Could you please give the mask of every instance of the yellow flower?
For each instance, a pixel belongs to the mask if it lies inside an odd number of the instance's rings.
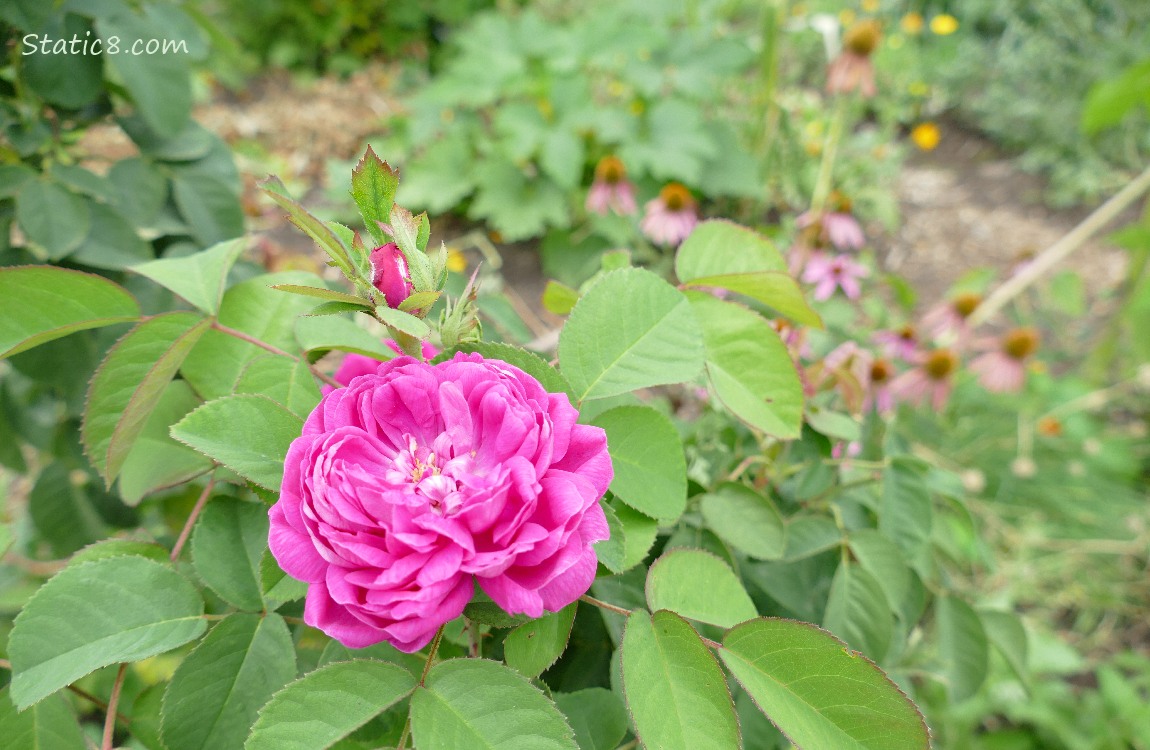
[[[839,14],[839,21],[843,27],[849,27],[855,22],[857,15],[852,9],[843,9]]]
[[[861,7],[865,12],[874,13],[878,11],[880,7],[880,0],[862,0]]]
[[[941,36],[949,35],[957,31],[959,25],[958,21],[954,16],[947,14],[940,14],[933,17],[930,22],[930,30],[935,34]]]
[[[924,27],[924,20],[921,14],[917,12],[911,12],[903,16],[900,22],[900,27],[904,33],[913,35],[921,33]]]
[[[462,252],[455,248],[449,248],[446,262],[446,266],[449,271],[455,273],[461,273],[465,271],[467,267],[467,262],[466,257]]]
[[[941,139],[941,134],[940,130],[936,124],[932,122],[925,122],[917,125],[913,128],[910,134],[911,139],[920,150],[925,151],[931,151],[937,146]]]
[[[908,91],[912,96],[925,97],[930,93],[930,87],[924,82],[920,81],[916,81],[908,84]]]

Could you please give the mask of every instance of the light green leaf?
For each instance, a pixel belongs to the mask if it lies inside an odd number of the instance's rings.
[[[123,288],[102,277],[68,269],[40,266],[0,267],[0,358],[10,356],[77,331],[131,321],[140,317],[139,305]]]
[[[50,260],[60,260],[76,250],[87,235],[91,225],[91,218],[88,202],[59,184],[45,178],[26,181],[16,196],[16,220],[29,240],[43,248]]]
[[[728,482],[720,485],[702,497],[699,507],[707,524],[722,540],[752,557],[765,560],[780,559],[784,550],[785,529],[781,515],[770,499],[741,484]]]
[[[911,582],[911,572],[900,549],[893,542],[876,530],[868,529],[860,529],[849,533],[848,540],[851,551],[863,569],[872,575],[884,592],[889,608],[896,612],[900,611],[910,592]]]
[[[312,238],[321,249],[325,251],[340,270],[349,278],[355,278],[355,267],[345,247],[339,238],[329,226],[308,212],[297,202],[291,198],[282,182],[273,176],[259,184],[265,193],[282,208],[288,212],[290,221]]]
[[[875,577],[857,565],[844,561],[839,565],[832,582],[822,625],[853,647],[879,662],[886,655],[894,630],[894,618],[883,589]]]
[[[377,306],[376,313],[380,320],[395,330],[405,333],[418,339],[426,339],[430,334],[430,327],[421,319],[409,313],[385,306]]]
[[[935,611],[939,649],[944,663],[943,672],[946,678],[948,693],[952,701],[962,701],[976,694],[987,676],[989,668],[989,657],[987,636],[977,613],[966,603],[952,596],[942,596],[936,600]]]
[[[557,661],[566,648],[576,613],[576,605],[572,604],[555,613],[550,613],[515,628],[507,636],[504,642],[504,650],[505,660],[508,665],[527,677],[536,677]]]
[[[1025,627],[1019,617],[1012,612],[982,611],[977,612],[989,641],[996,648],[1022,682],[1029,680],[1028,655],[1028,639]]]
[[[55,557],[67,557],[82,547],[107,535],[109,531],[82,487],[73,482],[70,471],[63,462],[56,461],[48,464],[40,473],[27,498],[28,513],[42,541],[48,544]]]
[[[95,561],[64,569],[41,587],[16,618],[8,643],[13,672],[12,700],[21,710],[97,669],[118,662],[136,661],[168,651],[199,636],[205,629],[202,599],[191,584],[169,566],[140,557],[124,556]]]
[[[892,458],[890,466],[884,472],[879,513],[879,531],[898,545],[907,556],[913,559],[915,555],[930,539],[933,522],[933,504],[926,481],[926,465],[919,460],[903,456]]]
[[[131,270],[148,278],[170,290],[204,312],[214,314],[219,311],[221,299],[229,271],[246,247],[246,239],[240,238],[220,243],[202,251],[189,256],[151,261],[133,266]]]
[[[615,500],[610,506],[623,530],[623,539],[622,568],[618,572],[626,571],[643,561],[654,544],[658,533],[659,522]]]
[[[539,163],[543,172],[562,188],[573,191],[578,186],[585,157],[583,143],[578,136],[568,131],[557,129],[553,129],[544,136],[539,155]]]
[[[190,351],[212,323],[195,313],[177,312],[156,316],[140,324],[116,343],[110,350],[91,380],[82,428],[82,436],[85,452],[108,486],[115,480],[136,440],[142,432],[149,417],[161,399],[165,389]]]
[[[305,361],[293,361],[287,358],[269,354],[251,360],[244,369],[236,385],[236,394],[257,394],[265,396],[286,407],[293,413],[305,419],[320,401],[321,393],[312,374]]]
[[[700,277],[685,284],[687,288],[715,287],[728,290],[754,299],[770,307],[801,325],[819,328],[824,327],[821,318],[807,302],[797,281],[786,271],[759,271],[736,274],[719,274]]]
[[[670,419],[652,408],[641,406],[621,406],[600,414],[592,420],[593,424],[605,430],[614,471],[610,489],[616,496],[634,508],[649,516],[674,522],[686,508],[686,461],[679,433]]]
[[[399,173],[378,157],[369,144],[365,153],[352,172],[352,183],[351,194],[358,207],[367,229],[379,245],[385,244],[386,238],[378,223],[388,224],[397,189],[399,184]]]
[[[627,732],[628,722],[626,711],[618,695],[604,688],[589,688],[568,694],[555,694],[554,699],[557,705],[566,716],[575,733],[580,750],[615,750]]]
[[[624,269],[607,274],[587,291],[576,305],[561,333],[558,352],[562,373],[571,384],[579,401],[617,395],[640,388],[690,380],[701,371],[703,359],[702,335],[691,306],[682,294],[650,271],[639,269]]]
[[[648,605],[651,610],[667,609],[687,618],[728,628],[758,616],[755,606],[738,578],[724,562],[712,554],[701,550],[681,548],[663,555],[651,566],[645,588]]]
[[[732,274],[751,274],[759,272],[787,272],[787,262],[771,241],[756,232],[726,220],[709,220],[700,223],[677,250],[675,260],[675,273],[681,282],[688,283],[704,277]]]
[[[706,349],[706,372],[719,401],[736,417],[749,426],[773,436],[786,439],[798,437],[801,429],[803,406],[802,387],[790,355],[775,331],[765,319],[740,305],[715,299],[709,295],[693,292],[688,295],[703,331]]]
[[[763,618],[743,624],[727,633],[719,652],[721,659],[758,706],[796,746],[808,750],[928,750],[930,743],[926,723],[908,698],[874,664],[851,650],[830,634],[810,624],[786,620]]]
[[[325,288],[294,284],[277,284],[270,287],[282,291],[332,301],[342,302],[368,310],[372,309],[373,305],[368,301],[350,294]]]
[[[244,750],[325,750],[410,693],[415,686],[415,679],[410,673],[396,665],[379,661],[355,660],[330,664],[314,671],[291,683],[274,695],[260,711],[259,716],[244,746]]]
[[[287,272],[257,277],[236,285],[225,293],[219,310],[218,323],[293,354],[300,350],[293,334],[297,316],[307,312],[311,304],[307,298],[283,293],[270,288],[269,284],[284,282],[303,283],[316,280],[315,275],[301,272]],[[214,329],[207,332],[185,361],[180,371],[201,397],[208,399],[232,393],[245,366],[253,359],[267,355],[269,350]]]
[[[228,497],[220,497],[212,500],[204,510],[195,527],[191,540],[191,554],[196,574],[221,598],[241,610],[260,611],[263,607],[260,567],[261,559],[268,546],[268,514],[265,506]]]
[[[202,403],[195,395],[186,381],[176,380],[168,384],[123,463],[118,481],[121,498],[130,506],[136,506],[143,497],[153,492],[179,484],[206,472],[213,467],[212,460],[174,440],[169,433],[170,427]]]
[[[266,396],[244,394],[224,397],[205,403],[170,428],[173,437],[231,469],[243,477],[266,489],[277,490],[281,484],[284,458],[291,442],[302,433],[303,420]]]
[[[628,619],[621,646],[623,687],[636,730],[645,747],[666,750],[737,750],[742,746],[733,702],[717,661],[687,622],[673,612],[659,611],[652,616],[638,609]]]
[[[840,545],[842,541],[842,533],[834,521],[823,516],[800,516],[789,518],[786,527],[786,543],[783,560],[792,561],[802,559]]]
[[[599,505],[603,509],[608,526],[609,534],[608,539],[596,542],[594,548],[598,562],[612,572],[617,574],[624,571],[624,557],[626,533],[613,507],[606,502],[605,498],[600,498]]]
[[[83,750],[87,747],[75,713],[65,698],[60,695],[51,696],[46,700],[20,713],[14,706],[7,687],[0,691],[0,737],[4,737],[5,750]]]
[[[578,301],[580,296],[577,290],[554,280],[549,280],[546,285],[542,297],[542,305],[550,312],[557,315],[568,315]]]
[[[167,750],[230,750],[242,747],[261,707],[296,675],[296,657],[291,635],[282,617],[273,615],[233,614],[218,623],[177,668],[163,698],[161,733]]]
[[[326,317],[322,319],[311,317],[300,317],[295,323],[295,338],[301,348],[308,353],[315,356],[327,351],[336,350],[356,353],[383,361],[394,358],[397,354],[379,338],[358,325],[351,319],[345,316],[336,318]]]
[[[417,750],[520,750],[528,747],[532,750],[578,750],[571,729],[555,705],[526,679],[513,670],[495,662],[481,659],[451,659],[432,667],[424,687],[417,687],[411,701],[411,727]]]
[[[269,605],[269,609],[274,609],[284,602],[293,601],[304,598],[308,589],[308,585],[289,576],[281,569],[271,552],[265,549],[260,561],[259,570],[260,584],[264,599]]]

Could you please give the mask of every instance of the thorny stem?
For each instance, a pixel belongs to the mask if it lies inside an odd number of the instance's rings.
[[[286,357],[296,361],[306,361],[297,356],[243,332],[220,323],[218,320],[213,320],[212,325],[213,329],[261,348],[273,354]],[[342,384],[325,374],[313,365],[307,362],[308,370],[316,377],[325,383],[334,387],[342,387]]]
[[[592,597],[588,595],[582,595],[579,600],[584,602],[603,609],[625,616],[630,616],[634,611],[617,606]],[[722,644],[718,642],[699,635],[700,640],[706,645],[713,649],[717,649],[721,648]]]
[[[128,664],[121,663],[114,682],[108,704],[101,746],[101,750],[112,750],[113,737],[116,721],[116,708],[119,701]]]
[[[170,557],[171,562],[175,563],[178,559],[196,521],[208,501],[215,482],[215,476],[214,471],[209,477],[208,481],[195,504],[173,547]]]
[[[445,630],[446,624],[440,626],[435,635],[429,647],[428,656],[418,683],[418,687],[424,686],[434,660]],[[399,741],[396,746],[396,750],[405,750],[408,737],[410,733],[411,725],[410,712],[404,727]]]

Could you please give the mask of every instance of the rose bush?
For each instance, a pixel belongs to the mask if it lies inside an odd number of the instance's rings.
[[[304,620],[350,647],[364,647],[384,640],[409,653],[426,646],[441,625],[459,616],[473,595],[473,578],[502,609],[535,617],[568,605],[587,591],[595,577],[597,559],[592,544],[608,537],[607,520],[598,503],[614,476],[603,429],[577,424],[578,414],[565,395],[547,393],[535,379],[515,367],[474,354],[458,354],[452,360],[433,366],[405,356],[384,363],[324,397],[288,451],[280,499],[270,510],[270,549],[287,574],[309,583]]]

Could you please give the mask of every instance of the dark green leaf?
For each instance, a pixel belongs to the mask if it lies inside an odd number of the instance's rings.
[[[974,696],[988,675],[988,641],[981,620],[971,607],[964,602],[952,596],[942,596],[935,602],[935,609],[939,649],[944,662],[944,671],[951,700],[958,702]]]
[[[571,693],[554,695],[554,700],[573,728],[580,750],[615,750],[627,732],[628,722],[626,711],[619,697],[609,690],[602,688],[590,688]]]
[[[894,618],[883,589],[875,577],[857,565],[844,561],[839,566],[833,579],[822,625],[852,646],[877,661],[882,660],[888,650],[894,630]]]
[[[700,506],[704,519],[709,527],[728,544],[752,557],[768,560],[783,557],[785,529],[781,515],[770,499],[741,484],[727,482],[720,485],[702,497]]]
[[[154,492],[180,484],[208,471],[214,466],[210,459],[174,440],[169,433],[170,427],[203,402],[195,396],[186,381],[177,380],[168,384],[124,461],[118,480],[120,494],[125,503],[131,506],[137,505],[143,497]]]
[[[202,246],[207,247],[238,237],[244,233],[243,214],[239,198],[228,183],[211,175],[183,172],[173,178],[173,193],[177,207],[191,229],[192,234]]]
[[[557,661],[566,648],[576,613],[576,605],[572,604],[555,613],[550,613],[515,628],[509,633],[504,641],[504,651],[506,663],[527,677],[536,677]]]
[[[16,197],[16,220],[30,241],[43,248],[48,258],[58,261],[76,250],[90,231],[91,219],[88,202],[57,183],[42,178],[26,181]]]
[[[379,246],[385,243],[386,238],[378,223],[388,224],[399,181],[398,172],[377,156],[369,145],[366,152],[353,170],[351,194],[357,205],[366,227]]]
[[[71,473],[62,462],[53,462],[46,467],[37,478],[28,496],[28,512],[38,532],[51,548],[54,556],[62,558],[99,539],[109,531],[80,487],[76,486],[71,479]]]
[[[1028,639],[1025,627],[1018,616],[1010,612],[984,611],[977,612],[989,641],[996,648],[1019,678],[1024,682],[1029,679],[1028,656]]]
[[[204,510],[191,536],[191,554],[196,573],[221,598],[241,610],[260,611],[263,607],[261,579],[261,559],[268,546],[268,514],[265,506],[228,497],[220,497],[212,500]]]
[[[83,750],[87,747],[74,711],[63,696],[56,695],[20,713],[13,704],[7,687],[0,691],[0,737],[4,738],[5,750]]]
[[[89,200],[91,223],[89,233],[80,246],[71,256],[72,261],[96,268],[119,270],[131,265],[139,263],[153,257],[151,246],[142,240],[128,221],[112,207]]]
[[[175,136],[187,124],[192,104],[191,77],[187,62],[187,55],[177,52],[148,54],[147,44],[154,40],[164,40],[168,38],[167,28],[157,16],[156,7],[145,5],[141,16],[129,10],[96,19],[96,27],[105,45],[105,55],[110,66],[118,73],[141,115],[153,130],[164,136]]]
[[[884,473],[879,514],[879,530],[898,545],[908,557],[912,558],[930,538],[933,521],[933,509],[932,500],[926,482],[926,466],[917,459],[899,456],[892,459],[891,463]]]

